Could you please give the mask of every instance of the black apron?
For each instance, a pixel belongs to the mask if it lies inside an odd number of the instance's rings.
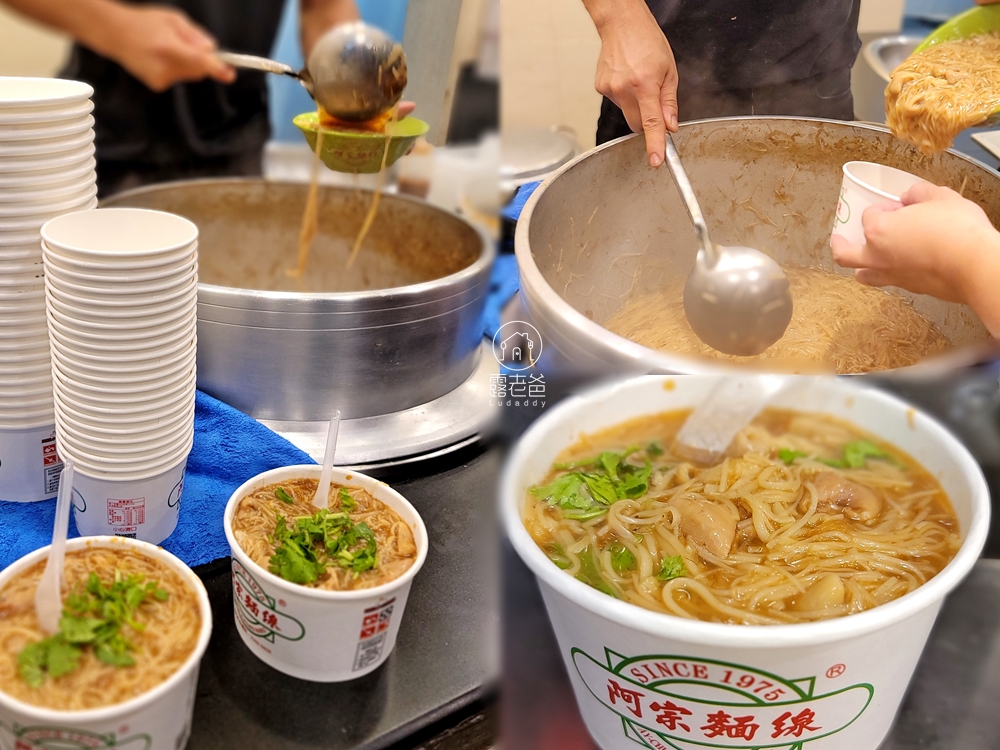
[[[99,183],[103,181],[102,191],[129,170],[143,176],[141,183],[208,173],[247,172],[247,163],[259,165],[261,151],[270,134],[265,73],[240,70],[234,84],[226,85],[211,81],[179,84],[162,93],[154,93],[117,64],[77,44],[62,77],[85,81],[94,87],[94,111]],[[156,0],[157,5],[167,5],[181,10],[215,37],[221,49],[267,56],[274,43],[284,4],[283,0]],[[132,0],[133,4],[145,4],[145,0]]]
[[[849,75],[861,45],[856,29],[861,0],[646,0],[671,45],[679,71],[678,102],[680,120],[747,115],[782,115],[850,120],[854,117]],[[605,97],[602,105],[597,142],[601,143],[632,133],[620,109]]]

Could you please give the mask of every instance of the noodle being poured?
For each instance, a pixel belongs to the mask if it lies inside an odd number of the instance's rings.
[[[372,588],[396,579],[412,566],[418,554],[411,527],[391,508],[362,489],[331,485],[327,508],[318,512],[311,502],[318,486],[318,480],[301,478],[262,487],[240,501],[232,520],[233,533],[240,546],[257,565],[288,580],[315,588],[338,591]],[[308,525],[311,536],[303,546],[296,542],[282,552],[282,541]],[[304,562],[290,551],[295,546],[312,547],[317,544],[316,560],[307,552]],[[331,545],[338,546],[334,554],[329,554]],[[325,533],[325,548],[319,539]]]
[[[791,371],[831,370],[843,374],[898,368],[914,364],[925,357],[951,348],[950,343],[935,325],[915,311],[907,300],[899,296],[857,283],[854,279],[816,268],[787,268],[793,302],[793,317],[782,338],[757,357],[739,357],[722,354],[702,342],[690,327],[683,309],[683,278],[676,279],[660,292],[641,296],[629,302],[604,325],[608,330],[650,348],[740,362],[763,362]]]
[[[895,135],[915,145],[922,153],[931,154],[946,150],[963,129],[981,124],[1000,108],[1000,34],[984,34],[964,39],[940,43],[909,57],[893,71],[886,95],[887,124]]]
[[[690,411],[684,410],[633,420],[586,438],[563,453],[547,477],[527,494],[522,520],[534,540],[561,569],[604,593],[654,611],[705,621],[752,625],[800,623],[859,613],[903,596],[937,575],[956,554],[960,544],[958,521],[940,484],[910,457],[871,438],[849,424],[825,416],[769,409],[736,437],[727,456],[711,467],[693,464],[668,448]]]
[[[113,705],[135,698],[162,683],[183,665],[196,646],[201,628],[199,604],[195,594],[176,572],[160,562],[130,550],[107,547],[92,547],[66,553],[63,590],[70,594],[83,588],[92,572],[105,584],[110,584],[117,576],[139,576],[166,592],[162,600],[151,596],[136,609],[136,620],[143,629],[122,628],[134,648],[130,653],[134,666],[116,667],[99,660],[91,648],[82,649],[78,666],[70,672],[54,678],[49,675],[38,688],[27,684],[19,671],[18,656],[29,646],[45,639],[47,635],[38,624],[34,604],[35,592],[45,566],[44,559],[10,581],[0,592],[0,690],[20,701],[59,710],[83,710]]]

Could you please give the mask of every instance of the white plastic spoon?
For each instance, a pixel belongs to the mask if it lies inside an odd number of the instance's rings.
[[[706,399],[693,410],[677,434],[674,449],[682,455],[706,463],[714,462],[725,452],[736,435],[760,413],[777,393],[792,384],[788,377],[772,375],[755,375],[751,376],[724,378],[715,386]]]
[[[52,543],[45,567],[36,591],[35,606],[40,627],[46,632],[51,634],[58,631],[62,608],[62,581],[69,515],[72,499],[73,463],[68,459],[64,459],[64,467],[60,475]]]
[[[329,424],[327,439],[324,455],[323,465],[319,483],[313,502],[314,507],[321,508],[328,508],[328,498],[335,453],[341,418],[341,413],[338,408]]]

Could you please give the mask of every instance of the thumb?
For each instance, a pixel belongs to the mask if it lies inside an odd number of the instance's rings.
[[[904,206],[909,205],[926,202],[938,196],[943,189],[926,181],[915,184],[903,193],[900,199]]]

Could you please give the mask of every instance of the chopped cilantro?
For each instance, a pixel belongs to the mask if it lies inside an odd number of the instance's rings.
[[[679,577],[689,575],[682,557],[679,555],[663,558],[661,561],[661,569],[657,576],[658,580],[667,581]]]
[[[341,507],[348,511],[354,510],[357,506],[357,504],[346,487],[341,487],[339,491],[339,498]]]
[[[619,574],[636,569],[637,563],[635,556],[622,542],[614,542],[609,548],[611,558],[612,568]]]
[[[580,554],[581,566],[580,571],[577,573],[576,578],[599,591],[613,597],[618,598],[618,595],[614,588],[602,577],[589,546]]]
[[[651,456],[656,457],[662,455],[664,452],[659,440],[655,440],[650,442],[646,448],[646,453]]]
[[[547,550],[548,558],[561,569],[565,570],[571,567],[571,562],[559,545],[554,545]]]
[[[842,450],[842,458],[837,460],[820,460],[825,464],[837,468],[863,468],[869,458],[884,460],[900,465],[892,456],[867,439],[861,439],[845,444]]]
[[[46,677],[56,679],[75,670],[85,647],[92,647],[95,655],[101,662],[117,667],[132,666],[136,661],[131,654],[136,648],[123,632],[125,626],[139,632],[146,627],[136,620],[137,609],[150,598],[164,602],[170,595],[155,582],[146,582],[142,576],[127,575],[116,569],[111,585],[106,584],[92,571],[84,585],[79,585],[66,597],[58,631],[52,636],[25,646],[16,658],[20,676],[29,686],[37,688],[44,684]]]
[[[276,498],[281,501],[287,504],[294,504],[294,500],[284,488],[279,486],[274,493]]]
[[[570,463],[556,464],[554,469],[571,472],[556,477],[549,484],[532,487],[529,491],[535,496],[561,508],[565,517],[574,520],[586,520],[603,514],[608,506],[622,499],[640,497],[648,491],[648,483],[652,468],[648,458],[642,466],[626,461],[627,457],[639,449],[631,448],[623,453],[606,451],[593,458]],[[577,471],[591,467],[594,471]]]
[[[781,448],[778,453],[781,461],[788,465],[792,464],[797,458],[803,457],[807,457],[809,454],[805,452],[786,448]]]
[[[288,581],[304,585],[314,582],[326,573],[328,567],[334,565],[350,569],[357,575],[377,566],[377,542],[373,531],[365,522],[354,524],[346,512],[332,512],[327,509],[320,509],[315,515],[295,518],[293,528],[289,528],[287,520],[279,514],[273,538],[277,545],[274,554],[269,561],[271,572]],[[354,500],[348,495],[352,504]]]

